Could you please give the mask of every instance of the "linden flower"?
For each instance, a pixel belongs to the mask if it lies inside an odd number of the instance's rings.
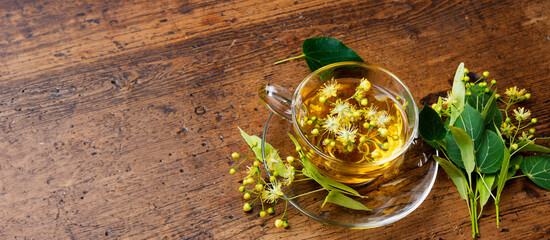
[[[332,116],[328,116],[324,121],[324,123],[322,127],[332,133],[337,133],[337,132],[340,127],[340,125],[337,118]]]
[[[528,119],[530,117],[531,113],[529,110],[525,110],[523,107],[519,107],[513,111],[515,116],[516,120],[520,121]]]
[[[443,104],[449,106],[450,106],[455,103],[457,103],[457,101],[454,97],[454,94],[452,92],[448,91],[447,93],[447,97],[443,98],[442,101],[443,99]]]
[[[517,98],[522,97],[525,93],[525,89],[517,90],[519,89],[515,86],[507,89],[506,88],[505,94],[510,97],[513,98]]]
[[[515,126],[511,124],[509,124],[505,122],[504,121],[501,125],[500,129],[501,133],[505,136],[511,136],[513,133],[515,129]]]
[[[345,145],[349,144],[349,142],[355,142],[355,137],[356,139],[358,129],[354,126],[350,125],[346,125],[348,126],[340,127],[339,131],[335,134],[337,135],[337,139]]]
[[[332,79],[329,83],[325,83],[324,86],[319,91],[320,96],[326,98],[332,97],[336,97],[337,96],[337,92],[340,87],[340,84],[334,81],[334,79]]]
[[[533,135],[532,135],[527,132],[522,132],[522,135],[519,137],[518,138],[519,142],[530,141],[533,137]]]
[[[385,111],[381,111],[383,112],[379,112],[375,119],[376,125],[380,127],[384,127],[391,119],[391,118],[387,112]]]
[[[279,185],[273,185],[269,186],[265,189],[264,189],[262,193],[262,197],[264,202],[273,203],[280,197],[284,195],[281,189],[281,184],[277,184]]]
[[[345,115],[347,111],[348,113],[350,109],[350,104],[346,101],[342,101],[338,99],[334,105],[334,108],[330,110],[332,115],[337,115],[339,118]]]
[[[245,171],[247,175],[246,179],[247,178],[251,178],[255,176],[258,172],[258,168],[256,167],[252,167],[248,166],[247,168],[249,168]]]
[[[377,115],[378,114],[377,107],[375,106],[370,106],[365,112],[364,117],[365,115],[365,118],[369,119]]]
[[[285,179],[284,185],[290,185],[294,179],[295,173],[295,169],[294,167],[290,165],[286,165],[286,170],[283,176]]]
[[[363,91],[369,91],[371,87],[371,83],[365,78],[363,78],[363,80],[362,78],[359,86],[359,89]]]
[[[273,170],[274,170],[274,165],[278,163],[282,163],[281,159],[278,156],[276,151],[273,151],[267,156],[265,160],[268,166],[268,169]]]

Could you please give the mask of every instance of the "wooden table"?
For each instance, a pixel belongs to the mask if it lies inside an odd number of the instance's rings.
[[[515,85],[527,89],[534,97],[525,104],[539,120],[536,136],[550,136],[550,1],[383,1],[259,1],[169,1],[33,1],[3,0],[0,7],[0,239],[292,239],[469,239],[471,235],[467,208],[451,181],[441,169],[432,192],[421,206],[407,217],[388,226],[366,230],[350,230],[323,225],[293,209],[289,210],[290,229],[274,228],[275,217],[259,218],[256,211],[250,215],[242,211],[242,193],[237,191],[239,177],[229,175],[229,169],[237,165],[229,158],[230,152],[246,150],[237,128],[259,136],[269,112],[257,98],[257,88],[270,82],[293,88],[309,71],[302,59],[275,66],[274,61],[301,54],[301,43],[308,37],[327,36],[338,38],[354,49],[368,62],[383,66],[402,78],[419,102],[445,93],[460,61],[473,71],[490,71],[502,89]],[[483,239],[540,239],[550,237],[550,194],[524,178],[509,181],[501,202],[502,228],[495,227],[494,205],[490,202],[479,222]]]

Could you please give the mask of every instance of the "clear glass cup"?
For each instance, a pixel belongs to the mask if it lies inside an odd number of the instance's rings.
[[[348,184],[362,184],[370,181],[384,173],[390,166],[401,163],[405,153],[417,135],[418,123],[418,109],[412,95],[409,90],[399,78],[390,72],[378,66],[360,62],[341,62],[325,66],[313,72],[304,79],[293,93],[282,87],[271,84],[264,85],[259,91],[259,96],[269,109],[291,122],[297,139],[304,150],[309,153],[309,159],[322,174],[337,181]],[[372,84],[372,89],[395,102],[401,112],[403,119],[403,130],[404,139],[403,144],[388,157],[375,161],[358,163],[336,158],[325,153],[308,140],[301,127],[303,123],[303,117],[308,115],[303,101],[315,93],[328,81],[332,79],[359,82],[364,77]]]

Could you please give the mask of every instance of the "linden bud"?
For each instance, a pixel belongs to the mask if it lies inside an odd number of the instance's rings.
[[[360,103],[361,105],[366,106],[368,103],[368,99],[364,98],[366,99],[362,99]]]
[[[358,111],[354,111],[352,115],[354,116],[352,117],[359,118],[361,115],[362,114]]]
[[[319,130],[316,128],[312,130],[311,133],[311,134],[316,135],[320,134],[319,133]]]
[[[472,92],[471,94],[471,91],[466,91],[465,95],[467,96],[471,96]]]
[[[505,120],[506,123],[511,123],[511,120],[508,116]]]
[[[483,77],[488,77],[489,76],[489,72],[488,71],[484,71],[486,72],[483,72]]]
[[[378,130],[380,134],[380,136],[385,137],[387,135],[388,131],[388,130],[384,128],[381,128]]]
[[[251,209],[252,211],[252,208],[250,204],[249,203],[245,203],[243,207],[243,210],[246,212],[250,211]]]
[[[388,150],[390,146],[390,144],[386,142],[386,143],[383,144],[382,147],[384,150]]]
[[[276,181],[276,177],[274,176],[270,176],[269,180],[271,181],[269,182],[275,182]]]
[[[264,217],[268,214],[264,211],[261,211],[259,214],[259,216],[263,218]]]
[[[529,128],[529,132],[530,134],[534,134],[535,132],[535,128],[531,128],[530,130]]]
[[[509,147],[513,150],[519,149],[517,148],[519,147],[518,144],[514,144],[516,143],[513,144]]]
[[[283,223],[283,227],[286,228],[290,227],[289,226],[289,225],[288,221],[284,221]]]
[[[272,214],[275,212],[273,207],[269,207],[271,208],[268,208],[267,213]]]
[[[537,120],[536,118],[532,118],[531,121],[532,124],[534,124],[538,121]]]
[[[319,102],[321,103],[325,103],[326,102],[326,98],[324,97],[319,97]]]
[[[259,183],[255,185],[255,190],[259,192],[263,190],[263,184]]]
[[[366,129],[370,127],[371,126],[368,122],[364,122],[363,124],[363,128],[367,128]]]
[[[253,162],[253,165],[256,167],[260,166],[260,162],[257,160]]]
[[[248,193],[246,193],[243,195],[243,199],[247,200],[250,199],[251,196],[250,193],[246,192]]]
[[[335,147],[336,143],[335,141],[331,141],[330,144],[331,147]]]
[[[524,95],[525,99],[529,99],[531,96],[531,94],[529,93],[527,93]]]
[[[313,121],[311,120],[309,120],[306,122],[308,125],[312,125],[313,123]]]
[[[469,70],[466,68],[464,68],[464,73],[467,74],[469,73]]]
[[[289,155],[286,159],[288,163],[292,163],[295,159],[294,157],[290,156]]]
[[[365,136],[361,136],[359,140],[360,144],[361,143],[367,142],[365,141],[367,140]]]
[[[233,152],[231,155],[232,158],[234,159],[238,159],[240,156],[237,152]]]
[[[231,168],[230,171],[230,175],[234,175],[236,172],[237,171],[233,168]]]
[[[470,81],[470,77],[469,76],[465,76],[464,79],[465,83],[466,82]]]
[[[279,175],[277,171],[274,171],[273,174],[273,176],[278,177],[276,176],[280,176]]]
[[[500,97],[500,94],[495,94],[495,98],[498,99],[500,99],[501,95]]]
[[[243,186],[241,186],[237,189],[241,192],[244,192],[245,191],[245,187]]]
[[[278,228],[282,227],[283,225],[283,221],[281,219],[277,219],[275,222],[275,226]]]
[[[302,149],[299,145],[297,148],[296,146],[296,151],[298,151],[298,152],[302,150]]]
[[[491,85],[495,85],[497,81],[494,79],[492,80],[491,81]]]
[[[312,121],[316,121],[318,119],[316,118],[318,117],[315,116],[311,117],[311,119]]]
[[[252,144],[253,147],[255,147],[259,144],[255,141],[253,141]]]

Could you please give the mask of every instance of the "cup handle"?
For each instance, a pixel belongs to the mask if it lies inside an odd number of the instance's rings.
[[[283,87],[277,85],[271,84],[266,84],[260,88],[258,94],[261,101],[273,112],[291,122],[292,117],[292,113],[291,108],[292,98],[293,94],[287,89]]]

